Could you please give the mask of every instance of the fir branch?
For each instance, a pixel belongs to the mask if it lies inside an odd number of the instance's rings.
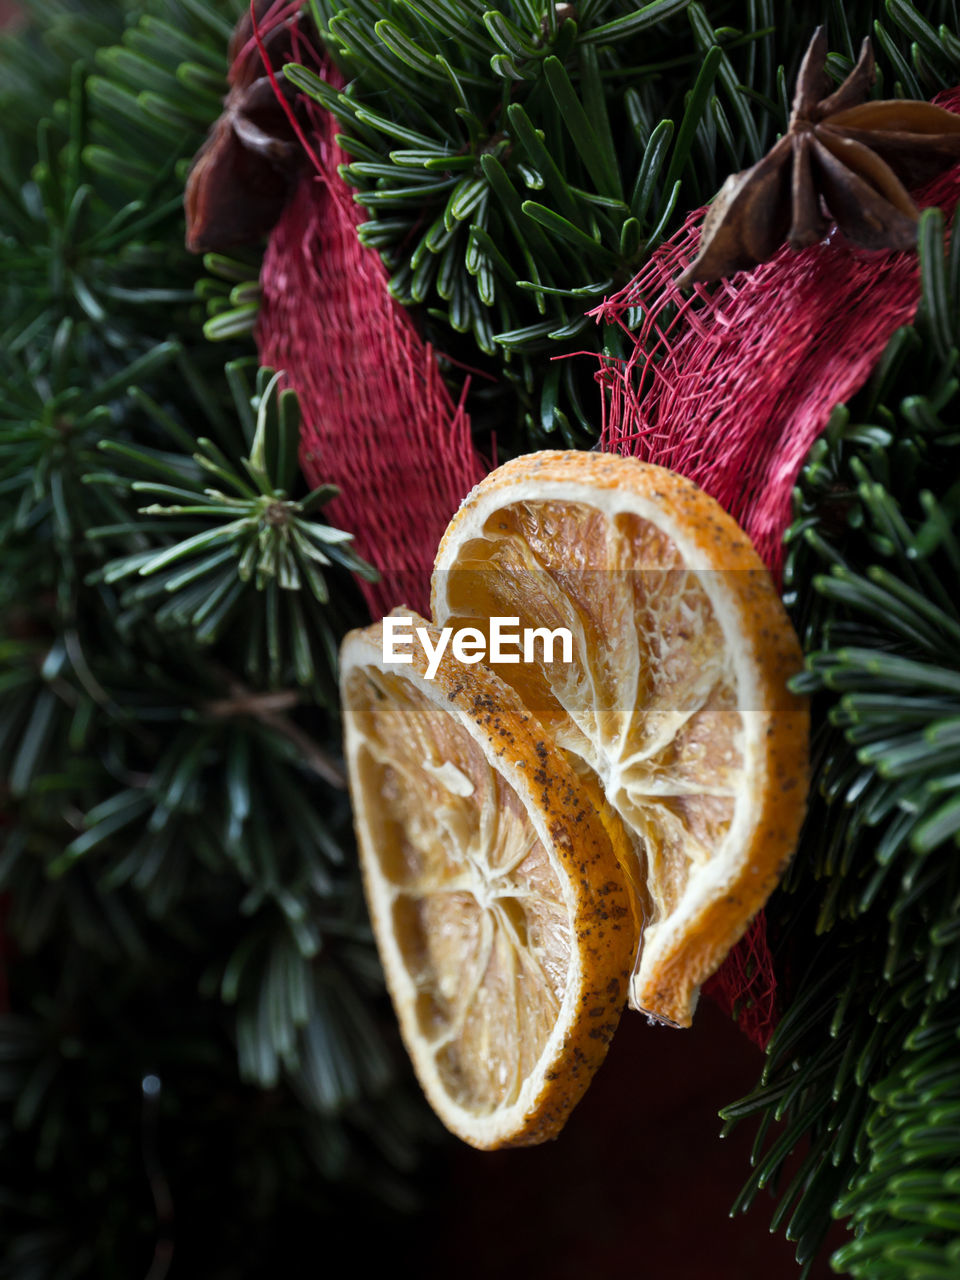
[[[311,11],[328,50],[353,81],[338,93],[305,67],[286,67],[286,76],[344,123],[343,145],[351,158],[341,171],[370,216],[358,231],[363,242],[379,251],[392,273],[392,291],[403,304],[427,306],[439,349],[458,350],[452,331],[470,335],[516,400],[524,424],[516,439],[504,441],[503,406],[497,424],[499,449],[543,447],[558,430],[567,444],[581,446],[597,432],[596,390],[582,383],[574,362],[562,361],[559,384],[544,394],[545,354],[600,347],[605,336],[582,321],[591,299],[626,282],[644,257],[689,209],[712,198],[727,172],[755,162],[787,120],[783,86],[793,78],[813,17],[736,3],[654,3],[637,10],[619,3],[585,4],[558,22],[553,3],[515,4],[484,14],[458,3],[337,7],[316,0]],[[950,56],[932,56],[934,27],[906,0],[889,7],[880,72],[888,75],[912,40],[922,97],[953,81]],[[852,65],[851,28],[869,30],[876,15],[863,3],[845,13],[846,52],[829,58],[829,71],[839,82]],[[934,19],[951,20],[950,4],[939,4]]]
[[[256,424],[244,457],[201,436],[191,458],[105,441],[99,446],[135,477],[122,483],[133,501],[151,496],[166,500],[138,508],[148,521],[133,520],[86,530],[90,540],[135,543],[136,549],[105,564],[88,578],[89,584],[122,585],[120,627],[126,631],[149,620],[161,627],[188,628],[201,645],[215,644],[242,613],[249,629],[245,668],[249,676],[276,685],[290,676],[321,698],[328,695],[335,662],[337,613],[324,610],[331,598],[323,570],[336,564],[369,580],[376,574],[350,547],[351,536],[316,520],[313,514],[338,492],[327,484],[296,500],[289,494],[298,476],[299,411],[294,391],[279,391],[279,374],[260,368],[250,401],[236,404],[240,420]],[[241,396],[244,364],[231,366],[234,393]],[[92,481],[118,489],[116,476],[92,476]],[[163,524],[175,521],[175,536],[163,537]],[[314,654],[321,656],[327,669],[326,677]]]
[[[786,597],[804,636],[808,667],[796,686],[814,694],[819,712],[812,803],[795,861],[771,907],[773,926],[784,937],[782,963],[804,956],[801,974],[768,1049],[764,1076],[755,1094],[726,1110],[732,1124],[748,1113],[761,1115],[753,1175],[738,1205],[744,1207],[777,1175],[804,1133],[811,1147],[775,1214],[808,1269],[828,1226],[828,1212],[847,1218],[855,1236],[833,1259],[853,1274],[899,1280],[952,1267],[960,1202],[938,1180],[935,1170],[948,1167],[945,1148],[937,1146],[938,1104],[921,1091],[909,1100],[892,1085],[913,1078],[916,1045],[928,1046],[923,1065],[951,1074],[956,1039],[930,1039],[932,1030],[954,1020],[960,981],[960,932],[954,927],[960,902],[957,726],[960,722],[960,615],[958,611],[960,504],[951,461],[960,446],[955,246],[947,249],[940,212],[925,212],[921,226],[923,302],[915,327],[894,335],[870,385],[848,409],[838,410],[802,472],[789,544]],[[906,1134],[916,1134],[918,1158],[930,1158],[928,1191],[901,1192],[913,1160]],[[786,1125],[772,1144],[764,1141],[777,1121]]]
[[[0,143],[2,444],[0,448],[0,804],[0,878],[14,1015],[0,1015],[3,1255],[5,1275],[135,1272],[159,1225],[147,1199],[140,1131],[158,1127],[157,1148],[176,1165],[170,1186],[219,1225],[218,1250],[233,1231],[238,1199],[268,1222],[291,1209],[291,1175],[315,1217],[318,1207],[342,1206],[331,1180],[352,1181],[402,1207],[412,1200],[404,1181],[430,1124],[396,1075],[398,1058],[384,1020],[377,958],[364,925],[339,768],[336,718],[316,705],[321,689],[329,698],[336,641],[352,616],[347,541],[315,516],[328,494],[298,495],[296,405],[231,361],[204,339],[205,287],[198,263],[183,250],[182,171],[219,107],[230,18],[201,0],[147,0],[141,12],[110,10],[110,28],[97,27],[97,9],[37,4],[38,30],[0,47],[0,63],[39,72],[15,107],[6,92],[32,75],[0,79],[9,128]],[[225,546],[248,603],[292,596],[281,646],[264,607],[239,615],[214,644],[202,648],[189,626],[162,630],[144,603],[124,607],[104,572],[109,559],[158,558],[187,538],[241,518],[250,528]],[[138,514],[137,479],[187,492],[160,505],[209,506],[215,511]],[[258,942],[234,1000],[225,1003],[219,979],[250,938]],[[137,578],[146,585],[193,573],[204,556],[198,553]],[[226,288],[249,288],[256,269],[246,262],[213,265]],[[236,1255],[258,1257],[260,1227],[235,1223]],[[181,606],[189,589],[211,585],[202,572],[169,593]],[[284,557],[284,530],[306,539],[290,565]],[[252,545],[249,585],[238,575],[239,560]],[[120,46],[115,46],[117,18],[130,18]],[[160,1081],[155,1106],[140,1083]]]
[[[379,251],[392,272],[392,292],[402,303],[427,305],[433,321],[470,335],[480,351],[494,360],[522,402],[528,444],[544,443],[558,429],[569,444],[581,444],[596,431],[596,415],[581,404],[586,397],[571,362],[561,364],[558,384],[545,397],[540,386],[546,369],[539,357],[598,341],[583,317],[592,297],[625,282],[689,202],[705,198],[722,177],[710,131],[704,129],[716,75],[722,70],[721,98],[745,131],[746,149],[767,130],[741,93],[725,45],[738,43],[716,32],[699,6],[662,0],[638,11],[613,0],[581,7],[558,22],[553,3],[517,4],[484,14],[460,4],[390,2],[378,7],[312,5],[317,26],[331,53],[356,80],[339,94],[305,67],[287,66],[286,77],[345,123],[344,146],[351,158],[341,172],[371,216],[359,229],[360,240]],[[668,106],[680,108],[684,120],[674,139],[673,121],[646,113],[640,94],[664,110],[656,60],[691,23],[707,61],[698,78],[699,53],[682,67],[697,80],[684,109],[681,77],[671,85]],[[645,84],[635,63],[648,61],[651,81]],[[739,51],[755,37],[743,36]]]

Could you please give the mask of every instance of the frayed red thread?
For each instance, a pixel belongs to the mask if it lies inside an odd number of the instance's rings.
[[[260,0],[260,7],[264,11],[258,16],[258,0],[251,0],[249,7],[252,34],[247,39],[235,52],[232,63],[228,71],[228,83],[232,85],[241,80],[254,79],[258,69],[249,65],[255,56],[269,73],[270,65],[263,42],[281,25],[292,22],[302,8],[299,0]]]
[[[776,1023],[776,1001],[777,983],[768,939],[765,914],[761,911],[751,922],[747,930],[720,968],[703,986],[702,991],[733,1017],[741,1031],[761,1049],[766,1047]]]
[[[348,159],[335,142],[336,125],[329,113],[312,109],[311,141],[319,176],[304,179],[270,238],[261,274],[262,300],[256,336],[262,363],[281,369],[299,395],[302,413],[301,464],[310,483],[334,482],[342,491],[326,510],[331,522],[354,534],[356,551],[380,569],[380,582],[360,584],[374,618],[403,603],[426,613],[429,607],[429,577],[440,538],[463,497],[487,470],[473,446],[462,396],[456,405],[443,381],[433,349],[420,338],[410,317],[389,294],[387,273],[377,254],[360,244],[356,230],[365,215],[336,169]]]
[[[241,51],[230,70],[230,80],[243,59],[249,56],[253,46],[257,51],[275,96],[302,147],[316,169],[321,170],[321,164],[277,79],[276,72],[270,60],[265,42],[272,30],[283,23],[289,21],[300,12],[300,0],[275,0],[264,15],[262,23],[258,22],[256,11],[256,0],[251,0],[250,12],[253,35]],[[302,61],[308,58],[315,64],[319,64],[319,55],[305,39],[301,30],[295,26],[292,31],[292,50],[294,59]]]

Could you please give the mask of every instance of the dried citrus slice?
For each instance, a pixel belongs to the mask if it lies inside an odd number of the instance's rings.
[[[512,620],[514,630],[566,627],[572,635],[572,661],[547,660],[544,644],[525,655],[501,645],[503,660],[489,665],[511,684],[579,770],[593,771],[632,837],[637,864],[628,874],[645,921],[631,984],[630,1003],[662,1020],[689,1026],[700,985],[717,967],[770,893],[795,844],[806,799],[808,715],[805,703],[788,692],[785,681],[803,664],[800,647],[769,575],[741,528],[696,485],[664,469],[612,455],[566,451],[522,456],[491,473],[465,500],[441,541],[433,578],[433,611],[438,626],[476,626],[488,634],[493,616]]]
[[[479,1149],[540,1142],[558,1132],[603,1058],[625,1001],[637,935],[612,843],[598,810],[603,798],[577,777],[509,687],[482,666],[465,665],[446,652],[431,680],[422,647],[414,642],[408,664],[384,660],[382,623],[347,635],[341,651],[341,685],[346,754],[365,888],[381,959],[403,1036],[424,1091],[439,1116],[452,1131]],[[403,611],[416,627],[428,624]]]

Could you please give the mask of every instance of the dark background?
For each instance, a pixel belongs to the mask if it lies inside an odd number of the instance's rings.
[[[639,1013],[626,1012],[603,1067],[557,1140],[537,1148],[484,1154],[460,1145],[444,1159],[444,1186],[406,1235],[412,1263],[419,1253],[424,1274],[468,1280],[511,1275],[569,1280],[620,1275],[653,1280],[789,1280],[799,1275],[791,1244],[767,1229],[777,1201],[764,1191],[747,1214],[731,1219],[728,1212],[748,1173],[754,1125],[746,1120],[723,1140],[718,1110],[756,1087],[764,1056],[709,999],[702,999],[690,1031],[651,1026]],[[832,1275],[826,1253],[811,1273],[811,1280],[825,1280]],[[839,1246],[847,1234],[840,1228],[831,1237],[831,1249]]]

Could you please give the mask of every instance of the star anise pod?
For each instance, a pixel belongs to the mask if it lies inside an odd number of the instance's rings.
[[[263,67],[249,10],[236,24],[229,46],[229,90],[223,110],[194,159],[185,189],[186,245],[193,253],[221,249],[257,240],[273,227],[284,207],[304,158],[291,124]],[[290,58],[296,17],[270,25],[268,11],[276,8],[276,0],[256,0],[257,27],[264,17],[268,19],[262,41],[273,68]],[[296,91],[278,74],[276,81],[292,102]]]
[[[769,259],[785,240],[795,251],[822,240],[832,219],[850,242],[868,249],[906,250],[915,247],[919,212],[908,190],[960,161],[960,117],[924,101],[904,100],[868,101],[867,96],[875,78],[875,62],[870,39],[864,39],[857,64],[840,86],[828,94],[831,83],[826,71],[827,41],[823,26],[816,30],[800,68],[788,130],[758,164],[727,179],[704,218],[699,255],[677,283],[710,282]]]

